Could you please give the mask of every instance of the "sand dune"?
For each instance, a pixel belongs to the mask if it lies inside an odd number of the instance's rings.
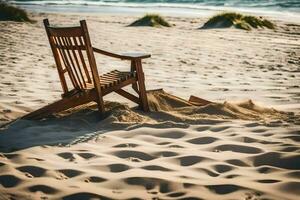
[[[153,91],[148,93],[152,113],[143,113],[122,100],[113,95],[106,98],[107,115],[100,120],[94,104],[88,104],[39,121],[17,120],[0,130],[0,195],[0,199],[184,199],[282,199],[295,200],[299,198],[300,178],[299,64],[299,36],[300,26],[293,22],[289,23],[273,18],[278,25],[277,31],[264,30],[244,31],[231,29],[213,30],[197,30],[207,20],[203,18],[173,17],[166,17],[175,27],[155,29],[144,27],[126,27],[136,17],[100,15],[98,16],[47,14],[42,13],[31,16],[40,23],[33,24],[4,22],[0,22],[0,123],[1,125],[59,98],[61,91],[59,81],[45,33],[40,22],[46,16],[56,23],[75,22],[82,18],[87,19],[94,46],[117,52],[128,51],[143,51],[152,53],[152,58],[144,62],[147,89],[163,88],[167,92]],[[129,64],[97,57],[99,67],[103,73],[115,68],[128,69]],[[186,100],[191,94],[215,102],[204,106],[194,106]]]

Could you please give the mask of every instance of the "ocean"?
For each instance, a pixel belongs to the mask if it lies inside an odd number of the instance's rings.
[[[206,15],[220,11],[226,11],[230,10],[263,14],[274,14],[295,15],[300,16],[300,0],[13,0],[8,2],[10,2],[30,10],[46,12],[77,12],[100,13],[132,13],[130,14],[138,13],[153,12],[162,13],[188,15]]]

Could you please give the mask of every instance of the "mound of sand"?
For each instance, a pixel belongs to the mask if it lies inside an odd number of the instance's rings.
[[[201,29],[220,28],[225,28],[234,27],[239,29],[250,30],[253,28],[263,28],[274,29],[275,25],[270,21],[261,17],[249,16],[245,16],[241,14],[232,12],[226,12],[214,16],[209,19],[201,28]]]
[[[142,26],[159,27],[171,27],[171,26],[162,16],[155,14],[148,14],[143,17],[135,21],[128,26]]]
[[[293,115],[291,113],[287,113],[276,110],[272,108],[266,108],[259,106],[255,104],[250,100],[244,102],[236,103],[225,102],[223,103],[210,103],[204,106],[195,106],[190,102],[175,96],[171,95],[167,93],[162,90],[148,92],[148,96],[150,108],[153,111],[165,112],[171,115],[177,114],[175,115],[182,119],[187,119],[200,120],[204,118],[213,119],[233,119],[254,120],[258,120],[287,119],[289,115]]]
[[[10,21],[27,22],[34,22],[28,16],[27,12],[26,11],[22,9],[11,5],[6,2],[0,1],[0,21]]]
[[[169,128],[173,127],[186,128],[191,125],[204,124],[213,124],[222,123],[231,120],[255,120],[261,123],[270,123],[275,120],[282,122],[290,119],[294,119],[292,113],[281,112],[271,108],[264,108],[257,105],[250,101],[239,103],[211,103],[204,106],[194,106],[188,101],[167,93],[162,90],[155,90],[147,92],[151,112],[145,113],[135,108],[130,108],[124,104],[113,102],[106,102],[107,112],[103,119],[99,119],[99,116],[96,104],[91,103],[84,105],[59,113],[54,116],[37,121],[18,120],[7,126],[2,128],[0,136],[0,151],[7,152],[25,148],[32,146],[45,145],[56,145],[60,144],[67,145],[87,141],[104,132],[115,130],[132,130],[140,127],[163,128]]]

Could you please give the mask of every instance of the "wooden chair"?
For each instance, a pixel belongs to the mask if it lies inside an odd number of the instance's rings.
[[[85,20],[80,21],[80,26],[74,27],[62,27],[50,26],[48,19],[43,19],[44,24],[53,54],[56,64],[63,91],[62,99],[44,107],[25,116],[26,119],[34,119],[39,118],[68,109],[73,107],[93,101],[97,103],[99,112],[103,114],[104,110],[103,96],[104,96],[112,92],[114,92],[138,104],[145,111],[149,111],[141,59],[148,58],[152,55],[136,53],[128,54],[116,54],[92,47],[87,26]],[[127,72],[123,72],[116,70],[110,72],[102,75],[99,75],[96,64],[94,53],[97,53],[123,60],[127,60],[131,61],[131,70]],[[132,84],[132,88],[138,93],[138,97],[122,89],[124,87]]]

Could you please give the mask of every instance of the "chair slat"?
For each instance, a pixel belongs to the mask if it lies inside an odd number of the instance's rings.
[[[76,67],[74,67],[78,69],[78,73],[80,74],[81,82],[80,80],[78,81],[82,84],[80,85],[83,85],[83,88],[86,88],[86,85],[84,76],[82,72],[81,67],[79,63],[77,55],[74,48],[75,44],[74,46],[72,42],[73,37],[69,37],[71,38],[66,38],[66,39],[68,43],[68,45],[72,46],[71,47],[71,50],[73,54],[73,56],[75,60]]]
[[[130,72],[122,72],[115,70],[100,76],[100,79],[101,87],[108,88],[106,87],[111,87],[119,84],[123,81],[125,81],[131,78],[134,78],[134,74]]]
[[[62,27],[64,28],[58,27],[48,27],[48,30],[51,36],[60,37],[78,37],[83,35],[81,27]]]
[[[64,51],[66,50],[62,49],[58,49],[59,52],[65,66],[65,67],[67,70],[70,77],[71,83],[73,84],[74,88],[78,88],[78,87],[72,72],[72,69],[71,69],[67,59]],[[60,37],[53,37],[57,44],[62,45],[62,41],[61,41]]]
[[[73,84],[76,89],[79,89],[80,87],[75,76],[75,74],[71,65],[71,61],[69,59],[68,54],[68,50],[62,49],[63,56],[66,62],[66,66],[68,70],[68,73],[72,80],[73,80],[74,84]],[[64,45],[64,42],[63,37],[58,37],[59,40],[62,45]]]
[[[65,50],[67,53],[68,58],[70,62],[68,62],[72,65],[70,65],[73,70],[74,73],[75,71],[74,75],[75,74],[74,76],[77,82],[77,85],[80,87],[77,89],[82,89],[84,88],[81,81],[80,80],[77,68],[76,67],[73,60],[74,60],[71,55],[71,54],[69,50]],[[68,42],[66,37],[62,37],[62,40],[64,45],[68,45]]]
[[[88,83],[92,83],[92,82],[89,71],[88,70],[88,69],[83,56],[82,51],[79,51],[79,53],[81,61],[82,64],[88,80]],[[76,38],[75,41],[75,45],[82,46],[84,46],[84,42],[82,41],[82,37],[77,37],[79,41],[79,42],[78,44]]]
[[[72,48],[76,50],[85,50],[87,49],[83,46],[78,45],[72,46],[66,46],[56,45],[55,43],[54,47],[60,49],[68,50],[72,50]]]

